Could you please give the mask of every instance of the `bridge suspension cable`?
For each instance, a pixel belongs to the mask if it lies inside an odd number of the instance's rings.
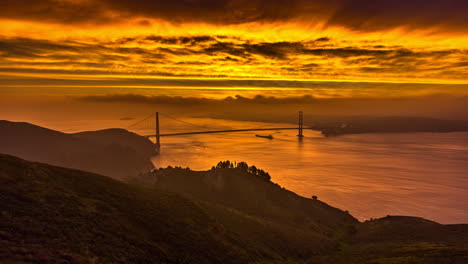
[[[210,127],[198,125],[185,121],[175,118],[166,114],[160,113],[159,114],[161,115],[176,121],[189,125],[196,127],[203,128],[208,128]]]
[[[139,129],[143,128],[144,129],[148,129],[154,127],[154,120],[150,118],[155,118],[155,114],[152,114],[148,116],[139,121],[132,124],[125,128],[126,129],[128,130],[133,129]],[[159,115],[173,120],[193,127],[209,129],[211,127],[196,124],[179,119],[164,113],[159,113]]]
[[[151,114],[151,115],[131,125],[125,128],[127,130],[133,127],[142,123],[155,115],[156,114]]]

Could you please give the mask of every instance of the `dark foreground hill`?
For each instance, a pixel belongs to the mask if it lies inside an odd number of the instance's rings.
[[[265,220],[271,221],[279,224],[301,229],[307,228],[309,230],[332,237],[336,237],[342,231],[345,226],[352,226],[359,222],[348,213],[332,207],[325,203],[316,199],[310,199],[302,197],[270,181],[269,175],[262,170],[258,170],[253,166],[249,168],[246,163],[240,162],[241,166],[235,168],[231,162],[225,161],[208,171],[192,171],[188,169],[176,168],[169,168],[157,170],[147,174],[139,176],[139,183],[144,186],[177,193],[195,199],[235,209],[249,215]]]
[[[418,218],[392,217],[361,223],[348,214],[317,200],[302,198],[270,182],[263,174],[253,175],[251,171],[227,168],[221,168],[206,172],[196,172],[178,169],[162,169],[141,180],[147,187],[128,184],[91,173],[26,161],[8,155],[0,155],[0,263],[358,263],[467,263],[468,226],[462,225],[442,225]],[[183,189],[169,186],[186,179]],[[213,189],[204,195],[201,190]],[[172,183],[171,175],[176,175]],[[242,185],[246,189],[240,192]]]
[[[136,175],[141,172],[146,172],[154,168],[149,158],[154,155],[155,148],[150,140],[122,129],[109,129],[98,131],[83,132],[74,134],[68,134],[48,129],[28,123],[4,121],[0,120],[0,153],[11,154],[26,159],[66,167],[89,171],[121,179],[127,177]]]
[[[142,188],[116,181],[109,178],[85,172],[25,161],[11,156],[0,155],[0,259],[7,261],[46,263],[147,263],[246,263],[264,260],[304,259],[333,250],[338,244],[329,236],[311,228],[301,229],[258,218],[230,208],[186,198],[159,190]],[[355,222],[351,216],[346,222]]]

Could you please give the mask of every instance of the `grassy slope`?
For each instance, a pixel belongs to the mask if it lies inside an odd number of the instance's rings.
[[[318,200],[305,198],[283,188],[272,182],[253,175],[240,169],[230,168],[214,169],[207,171],[194,171],[177,168],[160,169],[140,177],[141,183],[162,190],[166,190],[189,196],[193,198],[235,209],[249,215],[280,224],[303,230],[308,229],[320,234],[335,238],[345,227],[359,222],[348,213],[332,207]]]
[[[468,225],[442,225],[419,218],[407,217],[391,217],[358,223],[350,216],[319,201],[302,198],[269,182],[260,183],[250,175],[239,175],[235,170],[219,171],[208,176],[201,172],[186,171],[185,176],[176,179],[188,181],[194,188],[186,190],[183,196],[165,191],[134,186],[91,173],[25,161],[11,156],[0,155],[0,263],[298,263],[321,264],[330,263],[343,264],[372,263],[376,264],[395,263],[438,263],[468,263]],[[207,188],[196,178],[201,176],[205,184],[216,178],[217,187],[203,196],[198,191]],[[236,195],[238,188],[236,182],[250,181],[250,186]],[[175,169],[173,175],[184,175],[180,170]],[[253,193],[261,193],[264,199],[257,198]],[[226,195],[219,194],[219,185]],[[276,212],[282,207],[283,213]],[[218,202],[211,200],[223,198]]]
[[[387,217],[357,224],[355,233],[346,240],[342,240],[340,249],[333,253],[326,256],[319,256],[309,259],[305,264],[326,264],[330,263],[341,264],[464,264],[468,263],[468,225],[442,225],[422,218],[402,216],[387,216]]]
[[[468,225],[443,225],[424,219],[415,217],[395,216],[386,216],[388,217],[365,222],[359,225],[355,237],[349,242],[349,248],[344,249],[344,253],[357,263],[365,256],[369,262],[380,263],[422,263],[426,264],[463,263],[468,263]]]
[[[43,263],[87,263],[94,261],[101,263],[244,263],[262,260],[293,258],[307,258],[326,251],[334,245],[324,236],[305,230],[300,232],[287,226],[262,221],[235,210],[212,204],[193,201],[174,194],[141,188],[118,182],[106,177],[85,172],[29,162],[10,156],[0,155],[0,259],[4,260]]]

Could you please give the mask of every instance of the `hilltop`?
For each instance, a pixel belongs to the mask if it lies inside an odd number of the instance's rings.
[[[5,263],[302,263],[343,263],[465,263],[468,259],[468,225],[443,225],[419,218],[390,216],[385,218],[360,223],[349,214],[318,200],[301,197],[271,182],[265,173],[251,167],[231,168],[222,164],[208,171],[199,172],[178,168],[161,169],[135,179],[130,184],[92,173],[27,161],[7,155],[0,155],[0,259]]]
[[[123,129],[110,129],[69,134],[34,125],[29,123],[0,120],[0,153],[8,154],[34,161],[42,162],[54,165],[84,170],[109,176],[120,179],[136,175],[141,172],[146,172],[152,169],[153,165],[150,159],[156,152],[153,143],[148,139]]]
[[[234,209],[262,219],[302,229],[306,227],[319,233],[326,234],[331,237],[342,231],[345,225],[353,225],[359,222],[348,213],[333,207],[317,199],[311,199],[300,196],[272,182],[268,173],[244,162],[240,162],[236,165],[228,161],[224,161],[207,171],[193,171],[188,169],[174,168],[159,169],[145,175],[141,175],[134,181],[141,185],[159,190],[169,191],[195,199]]]

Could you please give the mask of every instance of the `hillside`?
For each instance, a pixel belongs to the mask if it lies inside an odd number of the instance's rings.
[[[314,230],[323,234],[336,241],[338,246],[330,253],[312,257],[305,263],[326,264],[330,263],[349,264],[374,263],[435,263],[468,263],[468,225],[443,225],[417,217],[392,216],[360,223],[349,214],[316,199],[308,199],[289,191],[270,181],[268,173],[242,162],[241,166],[225,161],[208,171],[192,171],[188,169],[176,168],[170,168],[160,169],[139,177],[139,183],[161,190],[171,191],[182,195],[235,209],[247,214],[269,221],[293,228]]]
[[[68,134],[27,123],[4,121],[0,121],[0,153],[8,154],[31,160],[66,167],[84,170],[121,179],[151,170],[153,166],[150,160],[151,156],[155,154],[154,146],[150,140],[122,129],[109,129],[98,131],[83,132],[74,134]]]
[[[422,219],[406,217],[390,217],[359,223],[353,217],[318,200],[303,198],[274,184],[263,174],[253,175],[251,171],[243,171],[236,168],[216,168],[210,174],[177,168],[161,169],[139,180],[147,187],[125,183],[92,173],[26,161],[9,155],[0,155],[0,263],[208,263],[316,263],[351,263],[465,263],[468,258],[468,225],[442,225]],[[175,186],[178,181],[184,182],[183,191]],[[214,189],[203,196],[203,190]]]
[[[259,260],[283,260],[289,258],[308,258],[323,252],[327,252],[336,247],[336,243],[329,238],[312,230],[299,230],[286,225],[264,221],[236,210],[212,204],[199,202],[163,191],[138,187],[119,182],[106,177],[85,172],[25,161],[11,156],[0,155],[0,260],[52,263],[132,263],[247,263]]]
[[[269,176],[264,177],[260,174],[249,171],[247,163],[241,162],[243,167],[232,168],[234,164],[226,161],[208,171],[192,171],[187,169],[177,168],[160,169],[139,177],[139,183],[147,187],[151,186],[156,189],[170,191],[193,198],[235,209],[254,216],[297,228],[309,228],[319,233],[323,233],[332,236],[342,231],[344,225],[355,225],[358,221],[348,213],[332,207],[319,200],[305,198],[285,189],[270,181]],[[264,171],[254,168],[258,171]]]
[[[152,142],[146,138],[130,132],[126,130],[113,128],[114,129],[107,129],[95,131],[88,131],[71,134],[76,138],[87,140],[95,144],[103,146],[110,145],[120,145],[131,148],[139,155],[143,157],[150,157],[155,155],[155,148]]]
[[[346,241],[342,241],[340,250],[329,256],[321,256],[308,261],[307,264],[324,264],[328,263],[343,264],[434,264],[463,264],[468,263],[468,224],[447,225],[443,225],[424,219],[416,217],[400,216],[388,216],[383,218],[364,222],[356,226],[356,232]]]

